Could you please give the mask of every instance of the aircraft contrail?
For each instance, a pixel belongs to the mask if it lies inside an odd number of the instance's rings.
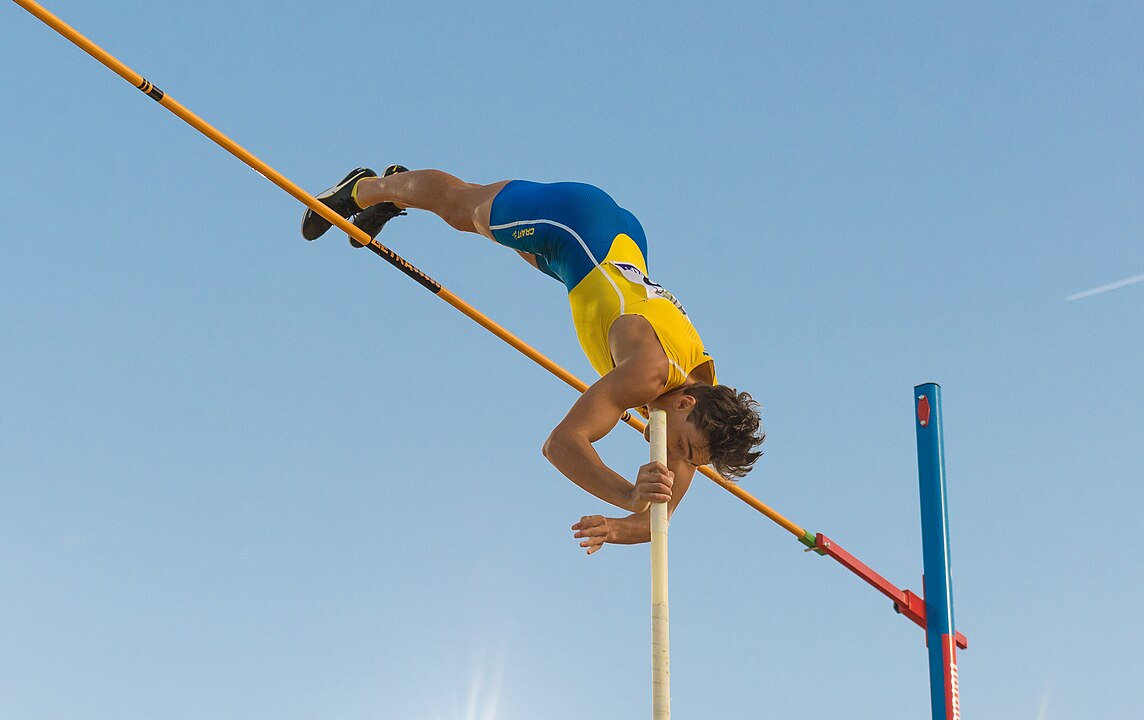
[[[1072,301],[1117,289],[1140,282],[1144,282],[1144,274],[1141,274],[1081,292],[1071,295],[1065,298],[1066,301]]]

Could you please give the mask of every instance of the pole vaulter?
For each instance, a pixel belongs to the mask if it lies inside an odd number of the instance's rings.
[[[588,389],[588,385],[479,311],[374,238],[370,236],[215,128],[33,0],[12,0],[121,77],[296,199],[325,221],[347,233],[356,245],[367,248],[428,290],[581,393]],[[890,599],[895,610],[926,629],[926,601],[910,591],[898,588],[851,555],[835,542],[821,533],[815,534],[793,522],[710,467],[702,466],[700,472],[793,535],[809,550],[832,557]],[[624,412],[619,419],[642,433],[647,426],[629,412]],[[955,634],[956,647],[967,648],[967,641],[960,632]]]

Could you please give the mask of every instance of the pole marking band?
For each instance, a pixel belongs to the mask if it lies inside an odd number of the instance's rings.
[[[155,86],[149,81],[144,78],[142,78],[137,88],[156,101],[161,101],[165,95],[164,92]]]

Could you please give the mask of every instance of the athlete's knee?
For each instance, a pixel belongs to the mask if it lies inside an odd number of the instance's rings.
[[[442,219],[452,227],[460,231],[471,232],[476,232],[476,225],[475,221],[477,207],[474,201],[474,194],[467,188],[451,188],[445,195],[438,214]]]
[[[468,184],[463,187],[451,188],[438,214],[450,225],[459,230],[484,234],[488,226],[492,202],[504,183],[495,183],[490,185]]]

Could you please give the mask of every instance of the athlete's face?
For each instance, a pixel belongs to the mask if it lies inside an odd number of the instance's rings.
[[[694,398],[681,392],[675,392],[650,404],[653,409],[664,409],[667,414],[667,451],[669,464],[681,460],[697,467],[709,462],[707,439],[688,417],[695,404]],[[645,429],[645,439],[650,439],[650,430]]]
[[[696,467],[709,463],[707,451],[707,443],[706,439],[696,426],[684,417],[678,418],[673,427],[669,420],[668,431],[668,444],[667,449],[669,463],[680,459]]]

